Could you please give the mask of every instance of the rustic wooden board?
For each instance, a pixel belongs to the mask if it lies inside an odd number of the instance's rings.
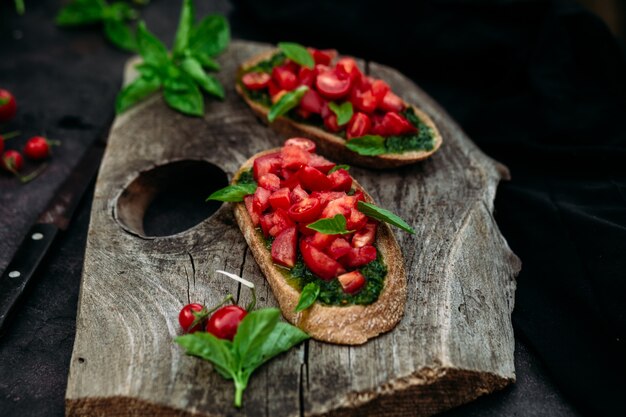
[[[222,59],[221,81],[228,87],[226,102],[208,101],[204,119],[188,118],[173,112],[156,96],[115,120],[96,186],[79,303],[76,336],[66,396],[67,416],[175,415],[180,416],[354,416],[428,416],[503,387],[515,380],[513,360],[514,341],[510,318],[514,300],[515,279],[521,265],[501,235],[491,214],[498,181],[508,175],[506,168],[484,155],[427,95],[396,71],[370,62],[369,74],[386,79],[404,98],[425,110],[438,123],[445,144],[430,160],[387,173],[354,168],[350,171],[383,207],[393,208],[417,230],[415,235],[396,233],[405,255],[409,294],[404,318],[394,330],[356,348],[309,341],[265,365],[251,379],[241,411],[232,408],[233,383],[224,380],[205,362],[185,355],[171,340],[178,334],[177,313],[188,300],[214,303],[230,292],[239,294],[238,286],[214,273],[217,268],[237,272],[258,285],[261,307],[277,304],[235,224],[230,204],[223,205],[214,215],[185,232],[170,236],[153,238],[142,236],[141,216],[158,181],[135,182],[129,190],[124,191],[141,173],[170,162],[189,159],[208,161],[222,168],[230,177],[250,155],[281,144],[284,139],[258,121],[232,88],[237,64],[270,46],[247,42],[234,42]],[[244,305],[248,293],[240,292]],[[214,178],[205,178],[209,189]]]

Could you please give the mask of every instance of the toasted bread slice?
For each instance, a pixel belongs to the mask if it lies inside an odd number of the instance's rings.
[[[332,343],[351,345],[363,344],[369,339],[392,329],[400,320],[403,314],[407,295],[405,270],[401,251],[389,226],[385,223],[379,223],[375,244],[387,268],[384,286],[377,301],[369,305],[329,306],[317,302],[307,310],[298,313],[294,312],[300,298],[300,292],[288,284],[282,272],[283,268],[273,263],[270,251],[266,248],[265,243],[256,231],[251,219],[243,203],[236,203],[234,209],[235,218],[259,266],[269,283],[278,302],[283,315],[288,321],[302,329],[315,339]],[[235,180],[244,172],[252,168],[254,159],[261,156],[279,151],[278,148],[259,153],[248,160],[235,175]],[[371,198],[356,181],[353,181],[355,188],[363,192],[368,202],[373,202]]]
[[[341,137],[316,126],[300,123],[286,117],[278,117],[270,126],[280,133],[286,135],[286,137],[301,136],[309,138],[316,142],[319,153],[335,160],[359,166],[377,169],[387,169],[415,163],[429,157],[437,151],[442,143],[442,137],[435,124],[429,116],[420,109],[406,102],[405,105],[412,107],[418,117],[428,126],[432,129],[435,141],[433,149],[429,151],[412,151],[399,154],[386,154],[375,156],[364,156],[352,151],[345,146],[346,140]],[[249,68],[269,58],[279,51],[275,49],[270,51],[257,55],[242,64],[237,77],[236,90],[252,109],[254,113],[262,119],[265,123],[269,123],[267,119],[269,108],[249,98],[239,83],[242,74]]]

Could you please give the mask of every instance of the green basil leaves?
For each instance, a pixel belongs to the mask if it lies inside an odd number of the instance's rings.
[[[366,202],[359,201],[357,205],[358,210],[362,213],[371,218],[382,221],[388,223],[408,232],[409,233],[414,234],[415,232],[406,222],[396,215],[391,212],[387,210]]]
[[[333,111],[337,117],[337,125],[342,126],[349,122],[353,115],[353,107],[351,102],[347,101],[340,105],[334,102],[329,102],[328,106],[332,112]]]
[[[299,300],[297,305],[295,309],[296,312],[300,312],[305,310],[312,306],[317,299],[320,293],[320,286],[315,282],[310,282],[304,286],[301,292]]]
[[[277,118],[285,114],[298,105],[303,97],[310,88],[304,85],[299,87],[292,91],[285,93],[270,109],[268,115],[268,121],[273,122]]]
[[[312,69],[314,67],[315,63],[314,59],[307,49],[303,46],[299,44],[295,43],[287,42],[278,42],[278,47],[285,55],[288,58],[304,67]]]
[[[345,216],[341,214],[337,214],[332,218],[326,218],[320,219],[306,226],[308,228],[324,234],[334,235],[339,234],[348,234],[354,232],[353,230],[346,230],[347,222]]]

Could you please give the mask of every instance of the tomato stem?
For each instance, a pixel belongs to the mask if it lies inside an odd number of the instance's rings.
[[[44,164],[34,171],[29,174],[25,176],[19,176],[19,174],[15,171],[13,171],[16,176],[18,176],[19,180],[23,183],[27,183],[33,180],[42,172],[47,168],[47,164]]]
[[[252,299],[246,308],[246,311],[249,312],[253,310],[256,304],[257,298],[256,300],[256,295],[255,288],[253,287],[251,288],[250,288]]]
[[[232,294],[228,294],[219,304],[210,310],[207,311],[206,315],[209,316],[225,304],[230,301],[233,305],[237,305]]]
[[[20,135],[22,133],[19,131],[12,131],[4,134],[0,134],[0,137],[5,140],[11,139]]]

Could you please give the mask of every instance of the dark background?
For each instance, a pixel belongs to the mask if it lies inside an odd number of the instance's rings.
[[[513,250],[523,260],[513,317],[516,336],[516,385],[449,412],[446,416],[626,416],[626,315],[626,64],[623,46],[598,17],[569,1],[413,1],[409,5],[396,1],[330,1],[248,0],[211,2],[198,0],[198,16],[210,12],[228,13],[234,37],[271,42],[286,40],[325,47],[397,67],[435,98],[486,153],[509,166],[514,179],[498,187],[495,218]],[[4,270],[23,235],[91,142],[105,136],[113,116],[113,102],[120,85],[123,63],[129,56],[106,43],[98,27],[68,30],[54,27],[53,18],[63,2],[56,0],[27,1],[27,15],[18,18],[9,1],[0,0],[0,87],[13,91],[20,105],[17,119],[0,132],[19,128],[25,135],[7,145],[20,148],[27,137],[42,133],[63,141],[42,178],[23,186],[7,175],[0,175],[0,270]],[[70,229],[54,245],[15,320],[0,340],[0,416],[63,416],[63,401],[75,328],[75,315],[92,190],[84,198]],[[163,39],[173,39],[180,1],[154,0],[141,13],[151,29]],[[623,35],[618,12],[621,3],[588,1],[591,5],[608,4],[615,6],[603,13],[618,37]]]

